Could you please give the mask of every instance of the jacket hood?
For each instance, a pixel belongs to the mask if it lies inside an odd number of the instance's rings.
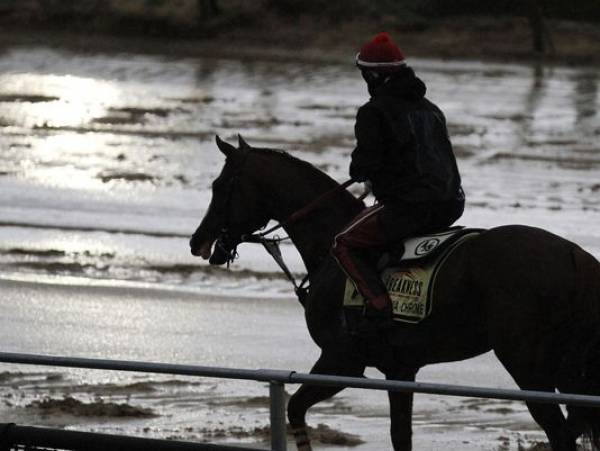
[[[384,83],[375,90],[374,97],[385,96],[400,97],[409,100],[416,101],[424,98],[427,90],[425,83],[419,78],[415,74],[412,68],[408,67],[404,67],[399,73],[393,75]]]

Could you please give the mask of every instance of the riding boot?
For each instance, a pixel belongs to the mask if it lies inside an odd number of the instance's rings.
[[[364,311],[364,320],[359,324],[358,335],[366,339],[371,339],[375,337],[383,336],[387,335],[387,332],[391,327],[393,323],[392,318],[392,304],[388,294],[386,293],[371,300],[367,300]]]
[[[385,293],[367,301],[365,308],[365,317],[375,324],[381,329],[388,329],[392,324],[392,303],[388,293]]]

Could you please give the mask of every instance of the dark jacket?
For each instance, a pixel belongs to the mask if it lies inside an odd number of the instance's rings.
[[[445,117],[438,107],[425,98],[426,87],[410,68],[406,68],[375,90],[370,100],[358,110],[355,128],[357,146],[353,152],[350,168],[350,176],[359,181],[369,180],[372,184],[373,194],[380,203],[411,202],[444,202],[462,197],[461,181],[446,126]]]

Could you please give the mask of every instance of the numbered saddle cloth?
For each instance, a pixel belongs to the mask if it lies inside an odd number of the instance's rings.
[[[403,243],[404,251],[400,257],[394,257],[394,252],[384,254],[380,264],[381,276],[391,298],[393,307],[393,320],[411,323],[418,323],[428,316],[432,310],[433,291],[435,286],[436,275],[446,259],[458,246],[467,240],[481,233],[483,229],[468,229],[460,227],[455,227],[442,232],[406,239]],[[356,289],[351,279],[347,279],[344,297],[344,306],[348,308],[364,308],[365,300]]]

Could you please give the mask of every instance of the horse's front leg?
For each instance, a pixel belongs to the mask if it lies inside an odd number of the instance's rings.
[[[325,387],[303,384],[291,397],[288,404],[288,417],[294,437],[298,451],[312,451],[305,418],[306,413],[309,408],[318,403],[333,396],[345,388],[343,387]],[[314,373],[323,374],[320,370]]]
[[[298,451],[311,451],[310,441],[305,420],[307,410],[314,405],[333,396],[345,387],[331,387],[303,384],[290,398],[287,411],[289,420],[294,436]],[[323,349],[320,357],[311,370],[311,374],[323,374],[356,377],[361,377],[365,369],[365,365],[360,357],[359,359],[354,352],[345,353],[343,349]]]
[[[413,393],[408,393],[389,391],[388,394],[390,406],[391,436],[394,451],[410,451],[412,448],[412,421]],[[397,368],[390,371],[386,371],[386,379],[393,380],[414,381],[418,369],[414,368]]]

